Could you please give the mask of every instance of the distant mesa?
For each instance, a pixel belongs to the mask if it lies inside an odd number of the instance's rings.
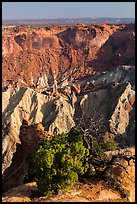
[[[13,19],[9,20],[3,19],[2,21],[2,25],[19,25],[23,24],[30,25],[51,25],[53,24],[58,25],[74,25],[78,23],[90,24],[93,23],[101,23],[118,24],[124,24],[135,23],[135,19],[133,18],[64,18],[46,19],[43,18],[39,19]]]

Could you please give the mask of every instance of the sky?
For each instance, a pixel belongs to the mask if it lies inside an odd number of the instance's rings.
[[[3,20],[8,19],[31,19],[50,18],[48,19],[57,18],[77,18],[81,17],[84,18],[89,17],[93,18],[102,17],[123,18],[134,18],[135,16],[135,2],[2,2],[2,18]]]

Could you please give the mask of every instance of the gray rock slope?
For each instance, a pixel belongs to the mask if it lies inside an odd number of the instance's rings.
[[[73,106],[69,98],[62,94],[58,94],[58,96],[51,96],[42,94],[37,92],[30,88],[18,87],[14,89],[10,88],[2,92],[2,155],[3,159],[2,164],[2,168],[3,180],[7,176],[6,172],[11,167],[14,157],[16,157],[17,146],[22,145],[22,141],[20,136],[21,128],[23,121],[25,120],[30,122],[30,124],[36,124],[40,123],[44,126],[44,130],[53,133],[58,132],[56,133],[68,132],[72,127],[76,125],[76,119],[81,117],[85,120],[93,119],[97,122],[102,116],[104,125],[106,127],[106,131],[110,132],[117,136],[118,135],[123,137],[125,142],[127,141],[126,145],[134,145],[135,129],[134,103],[135,99],[135,93],[133,79],[134,72],[130,73],[129,68],[128,70],[129,73],[124,76],[122,81],[116,80],[116,75],[114,75],[115,81],[115,86],[110,84],[108,78],[108,86],[103,87],[103,85],[98,89],[84,94],[77,100]],[[95,79],[97,84],[99,83],[99,77]],[[14,186],[18,185],[19,181],[14,182]],[[107,76],[105,72],[105,77],[108,77],[110,73],[109,72]],[[10,169],[8,175],[10,180],[10,173]],[[9,181],[6,181],[4,185],[6,185]],[[102,81],[100,78],[100,84]],[[28,139],[26,136],[26,142]],[[18,167],[15,165],[16,169]],[[33,134],[32,137],[33,140]]]

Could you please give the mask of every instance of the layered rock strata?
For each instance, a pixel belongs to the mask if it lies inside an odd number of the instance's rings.
[[[2,77],[3,86],[16,85],[35,88],[39,87],[39,78],[43,76],[45,81],[41,82],[42,86],[50,86],[57,82],[58,83],[65,80],[73,81],[73,80],[93,75],[95,73],[105,70],[109,70],[120,65],[134,65],[135,55],[135,31],[134,24],[124,25],[114,25],[100,24],[84,25],[70,26],[32,27],[11,27],[2,33],[2,56],[3,60],[2,65],[3,68]]]
[[[81,124],[81,117],[87,126],[89,121],[99,123],[100,118],[105,132],[111,133],[118,140],[121,147],[134,146],[135,140],[135,108],[134,104],[135,98],[135,69],[134,64],[135,56],[134,52],[135,48],[135,41],[134,24],[126,25],[114,25],[98,24],[96,25],[88,25],[39,27],[12,27],[3,32],[2,41],[2,56],[3,58],[2,71],[2,151],[3,163],[2,161],[3,184],[4,188],[8,188],[19,185],[22,183],[27,171],[27,166],[26,159],[28,154],[32,153],[37,149],[41,137],[44,137],[46,132],[50,135],[57,133],[68,132],[73,126]]]
[[[30,144],[30,141],[34,143],[32,146],[31,152],[35,151],[39,141],[38,132],[30,134],[30,131],[24,135],[21,130],[24,120],[28,121],[33,133],[33,126],[35,131],[35,125],[40,123],[43,125],[42,136],[45,130],[52,134],[57,133],[68,132],[71,128],[79,123],[82,117],[85,121],[90,121],[99,123],[101,117],[104,128],[105,126],[104,132],[108,132],[114,135],[121,138],[121,145],[125,146],[134,145],[134,126],[135,128],[134,107],[135,96],[134,85],[130,85],[130,80],[126,82],[118,83],[118,78],[115,86],[110,83],[107,87],[98,88],[84,95],[78,95],[72,85],[71,97],[58,92],[57,96],[51,96],[39,93],[30,88],[20,87],[8,89],[2,92],[3,108],[2,122],[3,132],[3,164],[2,168],[5,185],[11,181],[10,176],[10,168],[17,169],[18,174],[20,175],[20,168],[25,170],[24,163],[26,156],[22,157],[22,163],[18,164],[15,161],[19,158],[18,153],[22,147],[24,151],[24,155],[28,154],[27,148]],[[15,185],[21,184],[23,180],[20,176],[19,182],[16,178],[15,181]],[[100,75],[95,81],[101,82]],[[130,73],[128,79],[132,78]]]

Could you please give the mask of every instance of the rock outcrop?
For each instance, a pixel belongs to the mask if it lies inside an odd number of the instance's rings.
[[[93,25],[62,26],[40,27],[17,27],[19,28],[13,27],[8,29],[2,33],[2,53],[3,61],[2,68],[3,66],[2,78],[3,86],[9,86],[10,84],[13,86],[19,85],[20,86],[25,86],[35,88],[39,85],[46,86],[53,85],[56,80],[58,84],[66,79],[70,81],[87,76],[91,76],[95,73],[105,70],[111,69],[120,65],[134,65],[135,53],[135,37],[134,24],[128,25],[116,25],[97,24]]]
[[[11,88],[4,90],[2,94],[3,106],[2,124],[3,130],[3,163],[2,168],[5,186],[12,184],[14,186],[21,184],[23,180],[23,175],[25,175],[27,167],[25,164],[25,159],[29,153],[28,148],[30,144],[34,143],[30,149],[30,153],[36,150],[40,136],[34,124],[43,124],[43,129],[40,135],[44,135],[44,131],[50,132],[51,134],[56,133],[68,132],[71,128],[79,123],[81,118],[84,118],[85,123],[90,126],[90,122],[97,122],[99,124],[100,119],[102,119],[100,127],[105,127],[102,131],[112,133],[116,138],[120,137],[121,141],[120,146],[134,145],[135,140],[134,133],[134,121],[133,117],[134,109],[133,110],[135,98],[134,83],[132,72],[132,68],[124,75],[123,82],[120,77],[120,69],[115,69],[114,73],[111,71],[104,74],[104,78],[99,75],[93,77],[96,85],[93,90],[91,88],[89,93],[85,91],[85,94],[79,93],[74,85],[70,86],[70,91],[67,95],[60,92],[54,96],[52,94],[48,95],[42,94],[37,92],[32,89],[23,87]],[[22,132],[23,121],[27,121],[27,132],[25,129],[25,136]],[[14,183],[11,177],[15,178],[14,173],[10,174],[10,172],[14,172],[19,175],[19,179],[14,179]],[[20,163],[18,163],[20,152],[23,147],[24,153],[20,159]],[[106,83],[103,88],[102,81],[105,77],[106,79]],[[114,79],[114,85],[110,84]],[[114,76],[109,80],[110,75]],[[90,81],[94,80],[91,77]],[[132,86],[129,82],[132,81]],[[21,167],[22,171],[19,170]]]
[[[23,162],[25,162],[26,154],[30,153],[25,149],[28,149],[28,146],[32,145],[32,149],[31,152],[35,151],[39,139],[37,131],[35,132],[35,127],[29,127],[33,130],[27,134],[25,129],[26,134],[25,135],[21,132],[21,128],[24,120],[29,122],[32,125],[40,123],[44,124],[45,131],[47,130],[52,133],[57,132],[68,132],[75,124],[73,118],[74,111],[70,104],[66,100],[61,97],[55,98],[49,98],[49,97],[36,92],[28,88],[22,88],[18,88],[14,89],[13,88],[9,89],[3,93],[2,97],[3,111],[2,119],[3,135],[2,137],[3,141],[3,150],[2,148],[3,159],[2,172],[4,176],[4,184],[5,186],[9,183],[8,176],[10,171],[11,166],[13,165],[13,169],[17,171],[20,167],[23,173]],[[19,181],[15,179],[15,182],[12,181],[11,184],[14,185],[20,184],[22,180],[20,171],[18,173]],[[21,163],[13,164],[13,160],[14,156],[16,161],[22,161]],[[21,153],[22,155],[22,160],[18,158]],[[25,156],[20,152],[22,151],[24,152]],[[61,124],[63,120],[63,125]],[[5,170],[9,169],[8,171]]]
[[[126,134],[126,130],[129,124],[130,116],[129,114],[132,109],[133,109],[133,105],[135,100],[135,92],[132,88],[130,83],[125,83],[118,85],[115,87],[111,87],[103,89],[103,88],[85,95],[84,96],[80,102],[80,104],[82,112],[82,117],[84,118],[85,122],[90,120],[92,121],[86,124],[89,125],[92,129],[92,123],[94,123],[97,121],[98,124],[100,120],[100,127],[105,127],[104,131],[108,131],[113,134],[117,136],[121,136],[122,134],[122,139],[123,145],[129,136]],[[132,143],[133,145],[135,141],[135,137],[134,134],[135,128],[133,132],[128,132],[132,139]],[[130,123],[134,123],[134,121],[132,117],[132,122]],[[101,128],[100,131],[102,131]]]
[[[99,24],[95,25],[90,25],[37,27],[12,27],[3,32],[2,57],[3,57],[2,88],[2,159],[3,188],[6,189],[22,184],[27,171],[27,164],[26,160],[29,154],[34,152],[37,148],[41,137],[50,136],[55,133],[67,132],[74,126],[81,125],[81,117],[88,128],[92,122],[97,122],[99,127],[103,127],[104,134],[107,132],[114,135],[115,139],[119,142],[120,147],[134,146],[135,142],[135,104],[135,69],[134,62],[135,56],[134,51],[135,47],[134,42],[135,37],[134,28],[134,24],[128,25],[112,25]]]

